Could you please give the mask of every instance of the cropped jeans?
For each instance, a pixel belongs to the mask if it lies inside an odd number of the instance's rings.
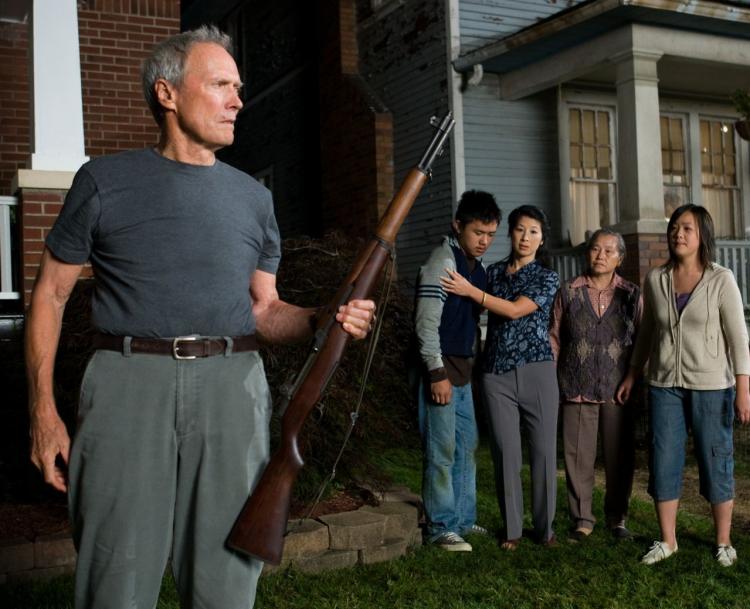
[[[692,429],[695,454],[699,469],[700,492],[713,506],[734,499],[733,453],[734,387],[717,390],[693,390],[676,387],[664,388],[651,386],[648,390],[651,432],[652,438],[650,460],[649,494],[658,502],[679,499],[681,495],[683,470],[685,462],[685,443],[687,439],[688,429]]]
[[[429,382],[422,382],[418,393],[419,423],[423,441],[424,458],[422,495],[428,522],[427,533],[430,542],[446,532],[462,534],[472,527],[476,520],[476,470],[475,453],[478,443],[478,438],[471,384],[452,388],[452,398],[448,405],[439,405],[432,402]]]

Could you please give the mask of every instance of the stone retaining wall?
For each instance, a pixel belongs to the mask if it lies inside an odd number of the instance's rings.
[[[381,504],[377,507],[365,506],[357,510],[297,521],[290,521],[280,566],[265,565],[263,573],[270,573],[290,567],[306,572],[314,572],[385,561],[404,555],[409,547],[422,544],[422,539],[419,521],[420,498],[405,489],[396,489],[380,495]],[[8,582],[50,578],[74,572],[76,553],[69,533],[38,537],[34,542],[23,539],[0,542],[0,585]]]

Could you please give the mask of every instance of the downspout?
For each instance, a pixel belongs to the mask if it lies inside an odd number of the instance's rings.
[[[460,55],[460,23],[459,0],[445,0],[446,30],[446,64],[448,88],[448,101],[455,120],[455,126],[450,139],[450,144],[452,183],[452,207],[453,213],[461,194],[466,190],[466,180],[464,146],[464,118],[462,92],[462,75],[453,68],[453,61]]]

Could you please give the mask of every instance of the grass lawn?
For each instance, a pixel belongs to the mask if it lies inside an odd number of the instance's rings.
[[[633,499],[630,526],[641,537],[634,541],[616,543],[606,532],[598,530],[583,544],[570,544],[565,541],[567,525],[564,480],[559,485],[557,532],[561,542],[557,548],[542,548],[525,539],[515,553],[501,551],[493,538],[472,538],[473,553],[450,553],[431,547],[420,547],[405,557],[391,562],[314,575],[289,571],[261,578],[256,605],[258,609],[306,608],[345,609],[419,608],[430,609],[466,608],[555,609],[578,608],[583,609],[658,608],[743,609],[750,606],[750,535],[736,531],[732,537],[741,560],[729,570],[718,566],[713,558],[712,523],[705,517],[681,512],[678,524],[679,553],[663,563],[648,568],[637,561],[658,533],[652,504]],[[49,583],[0,586],[0,607],[10,609],[59,609],[72,607],[72,578],[60,578]],[[499,527],[499,516],[495,502],[489,451],[482,447],[479,456],[479,522],[495,532]],[[420,489],[420,452],[395,449],[381,458],[398,483]],[[158,607],[162,609],[179,608],[171,578],[166,577]],[[602,496],[599,490],[595,498],[597,517],[601,518]]]

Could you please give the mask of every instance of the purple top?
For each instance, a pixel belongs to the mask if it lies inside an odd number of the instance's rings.
[[[681,314],[684,308],[689,300],[691,293],[685,293],[681,294],[675,294],[675,301],[678,314]]]

